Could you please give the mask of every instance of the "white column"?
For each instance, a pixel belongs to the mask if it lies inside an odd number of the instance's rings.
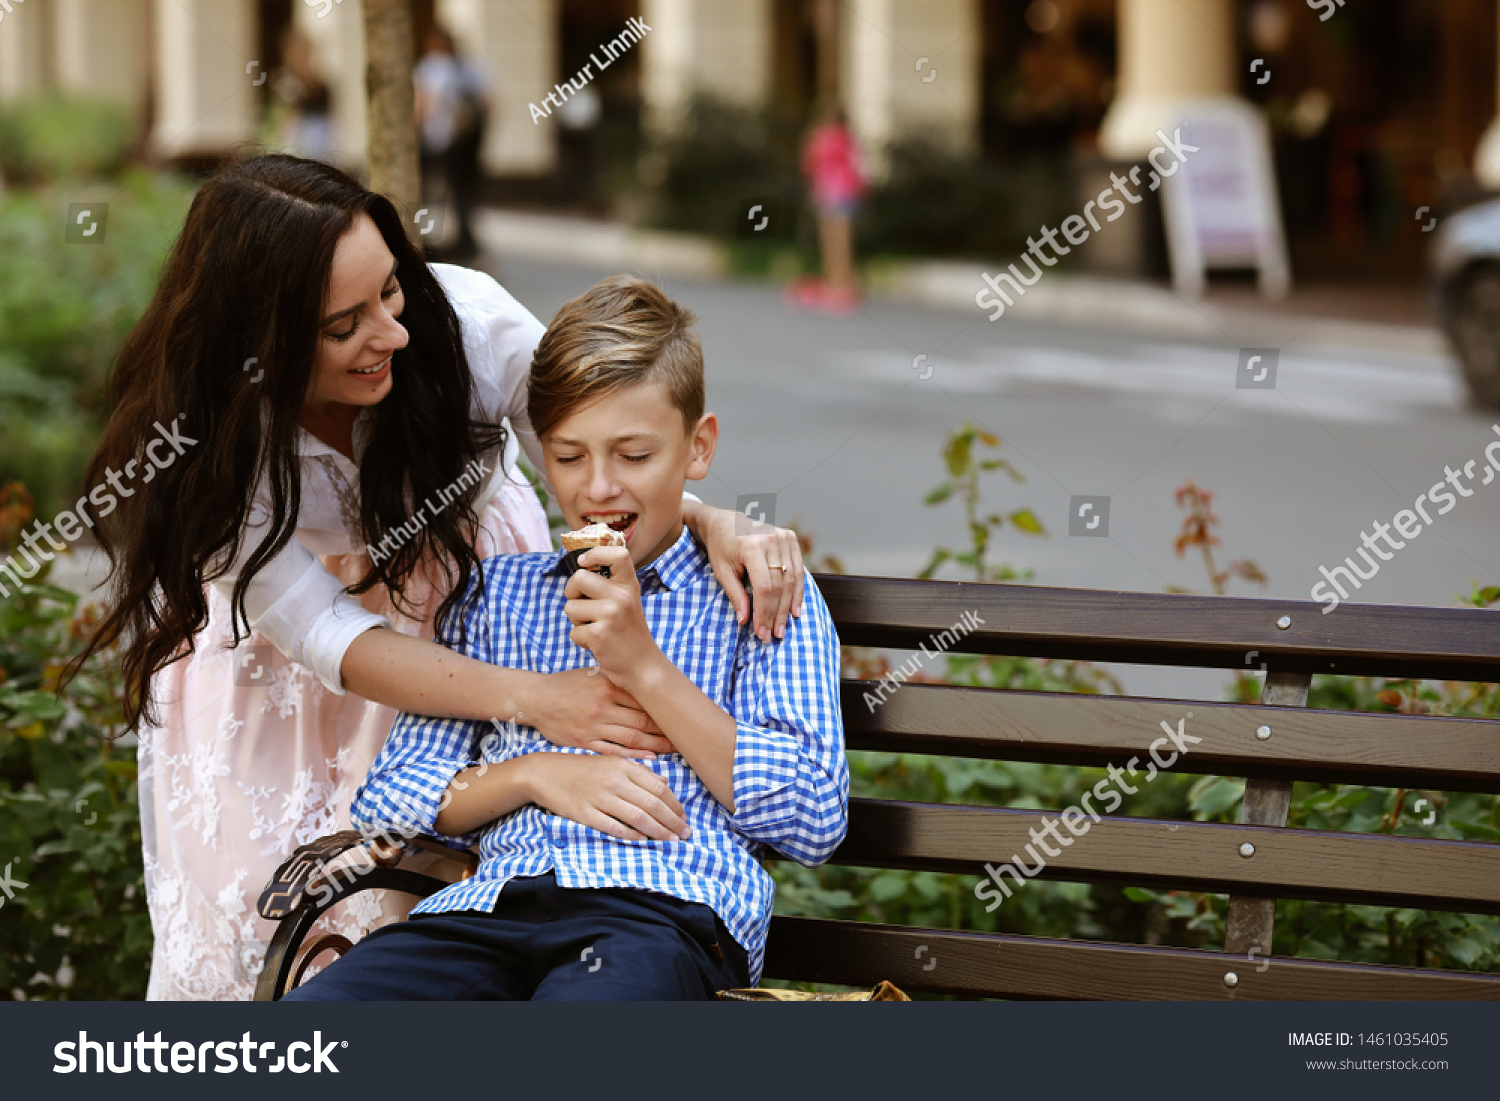
[[[51,55],[49,48],[50,28],[54,12],[38,2],[24,6],[13,4],[10,13],[0,9],[0,100],[7,100],[42,91],[50,85],[52,77],[47,62]]]
[[[1119,0],[1117,19],[1118,55],[1118,91],[1101,128],[1100,146],[1107,156],[1123,159],[1138,159],[1156,145],[1155,130],[1160,126],[1171,132],[1179,103],[1233,97],[1236,93],[1235,56],[1236,31],[1233,0],[1193,0],[1190,7],[1177,0]]]
[[[258,59],[256,6],[254,0],[160,0],[155,5],[155,72],[156,118],[151,143],[156,153],[164,156],[217,154],[233,143],[254,137],[256,120],[253,82],[263,70],[247,66]]]
[[[342,0],[330,10],[323,6],[313,7],[299,1],[293,4],[293,23],[313,45],[313,62],[329,91],[331,102],[334,150],[329,159],[344,169],[357,172],[366,165],[368,153],[368,101],[365,78],[365,49],[362,5],[359,0]],[[326,10],[326,15],[319,19],[318,12]]]
[[[772,0],[641,0],[641,21],[650,29],[638,49],[642,50],[642,99],[648,126],[669,128],[696,91],[747,106],[760,107],[768,99],[771,76],[773,21]]]
[[[1500,188],[1500,65],[1497,65],[1496,115],[1480,139],[1475,151],[1474,164],[1474,174],[1478,182],[1487,188]]]
[[[873,168],[878,171],[886,144],[902,135],[919,133],[945,140],[959,150],[973,150],[978,144],[981,30],[977,0],[845,0],[842,16],[843,60],[843,96],[851,127]]]
[[[150,81],[148,66],[149,50],[150,0],[54,0],[56,24],[56,61],[58,86],[65,91],[114,99],[137,111],[143,110]]]
[[[488,120],[481,158],[485,171],[493,175],[543,175],[551,172],[556,162],[556,118],[546,117],[533,121],[529,105],[541,102],[559,81],[559,34],[561,17],[559,0],[438,0],[439,19],[454,35],[461,53],[483,65],[489,78],[494,107]],[[423,43],[416,44],[419,56]]]

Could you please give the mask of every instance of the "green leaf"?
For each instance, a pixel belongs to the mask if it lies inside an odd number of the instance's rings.
[[[935,549],[932,557],[927,564],[917,575],[919,579],[931,579],[939,568],[946,562],[952,558],[952,552],[944,548]]]
[[[961,432],[952,438],[946,452],[947,466],[950,475],[956,479],[962,476],[970,464],[970,436]]]
[[[1194,784],[1189,796],[1189,807],[1203,819],[1212,819],[1222,814],[1240,802],[1244,792],[1244,781],[1221,777],[1206,777]]]
[[[923,499],[923,503],[928,506],[934,506],[942,503],[950,498],[954,490],[952,483],[946,481],[928,493]]]
[[[1473,966],[1485,953],[1484,947],[1469,937],[1463,936],[1447,940],[1441,947],[1452,958],[1467,966]]]
[[[1044,530],[1040,522],[1029,509],[1020,509],[1009,514],[1009,518],[1012,524],[1029,534],[1038,535],[1044,534]]]

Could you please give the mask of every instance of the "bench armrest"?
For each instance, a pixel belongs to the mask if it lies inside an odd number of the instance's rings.
[[[300,907],[317,876],[350,850],[363,847],[370,863],[386,867],[395,867],[405,854],[423,854],[458,863],[469,873],[479,862],[475,852],[454,849],[437,838],[421,836],[407,840],[401,849],[382,839],[366,838],[357,831],[348,830],[325,836],[297,848],[278,868],[260,896],[257,907],[260,917],[278,922]]]

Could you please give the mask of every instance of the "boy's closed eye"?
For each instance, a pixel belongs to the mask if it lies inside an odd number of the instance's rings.
[[[636,463],[644,463],[652,457],[652,453],[627,454],[622,456],[627,462]],[[583,455],[557,455],[554,461],[562,465],[571,465],[581,459]]]

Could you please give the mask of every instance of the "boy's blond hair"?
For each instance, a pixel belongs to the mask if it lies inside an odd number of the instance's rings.
[[[692,327],[696,318],[647,280],[623,274],[607,278],[560,308],[535,351],[528,384],[528,411],[537,437],[544,438],[574,411],[591,402],[628,387],[650,382],[663,382],[673,404],[681,411],[686,431],[693,432],[705,409],[702,347]]]

